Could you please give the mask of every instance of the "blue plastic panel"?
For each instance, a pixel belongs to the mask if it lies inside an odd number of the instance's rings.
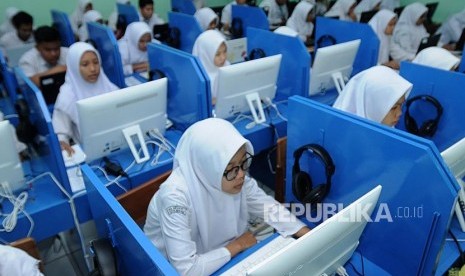
[[[361,39],[361,43],[354,62],[352,75],[354,75],[377,64],[378,58],[379,46],[380,42],[373,30],[368,24],[359,23],[344,21],[322,17],[317,17],[315,31],[315,43],[324,35],[329,35],[335,38],[337,44],[357,39]],[[314,45],[317,52],[318,45]]]
[[[93,217],[100,237],[113,237],[114,248],[118,265],[119,275],[178,275],[175,270],[145,235],[141,229],[128,214],[88,166],[86,164],[81,168],[86,179],[85,183]],[[109,228],[108,224],[112,225]],[[99,204],[92,204],[97,202]]]
[[[267,56],[282,54],[281,64],[277,84],[277,90],[276,101],[284,100],[293,95],[308,96],[309,84],[309,73],[311,61],[311,57],[302,41],[297,37],[292,37],[278,34],[265,30],[254,28],[248,28],[247,47],[249,53],[254,49],[258,48],[263,50]]]
[[[168,15],[169,25],[170,29],[175,27],[179,29],[180,33],[180,50],[190,53],[192,53],[193,46],[197,37],[203,32],[198,22],[193,15],[188,14],[179,12],[169,12]]]
[[[462,54],[461,59],[458,70],[460,72],[465,73],[465,56],[463,54],[463,48],[462,50]],[[464,48],[465,50],[465,45]]]
[[[133,22],[137,22],[140,21],[138,11],[137,13],[136,7],[132,5],[124,4],[117,3],[117,5],[118,15],[122,15],[125,19],[126,20],[126,24],[128,25]]]
[[[127,87],[124,80],[123,66],[117,42],[113,32],[110,28],[101,24],[93,22],[89,22],[88,25],[89,34],[89,38],[94,42],[97,49],[100,55],[103,69],[110,80],[116,85],[121,88]]]
[[[18,90],[18,82],[14,73],[13,69],[9,67],[1,51],[0,52],[0,74],[2,77],[3,85],[7,92],[12,104],[14,104],[16,101],[18,97],[17,88]]]
[[[207,118],[211,116],[211,100],[209,79],[206,79],[203,70],[198,63],[197,58],[187,53],[162,44],[149,43],[148,48],[149,62],[151,70],[160,70],[168,79],[168,116],[173,122],[176,128],[180,130],[184,130],[192,124],[200,120]]]
[[[347,114],[306,98],[294,96],[289,99],[286,195],[286,202],[297,202],[292,192],[292,167],[294,163],[293,152],[300,146],[310,143],[317,143],[324,146],[330,154],[336,167],[332,182],[331,190],[324,202],[341,203],[345,206],[379,184],[384,187],[378,203],[384,205],[382,214],[389,213],[393,222],[383,219],[368,225],[360,241],[359,249],[363,256],[392,275],[431,275],[435,268],[448,228],[457,195],[458,187],[443,162],[433,143],[398,130]],[[309,173],[315,185],[325,182],[324,169],[323,165],[308,154],[300,160],[300,168]],[[376,208],[372,219],[376,217],[381,208]]]
[[[58,29],[61,39],[61,45],[64,47],[68,47],[75,42],[75,39],[73,31],[71,27],[69,19],[67,14],[61,11],[51,9],[51,13],[53,25]]]
[[[465,74],[443,70],[411,63],[404,61],[401,65],[400,74],[402,76],[413,84],[413,88],[409,95],[409,98],[419,95],[424,94],[432,96],[440,102],[443,108],[443,113],[438,125],[438,129],[433,137],[426,137],[434,142],[434,143],[441,152],[465,136],[465,128],[464,124],[465,112],[465,95],[462,88],[465,87]],[[436,115],[436,110],[431,103],[421,101],[417,101],[410,106],[410,114],[420,127],[426,120],[434,119]],[[403,114],[396,127],[405,130],[404,118],[405,116],[405,104]]]
[[[171,0],[171,10],[175,12],[178,12],[190,15],[194,15],[196,11],[196,9],[194,5],[192,0]]]
[[[265,30],[269,30],[269,23],[266,15],[264,11],[260,8],[256,7],[246,6],[232,5],[232,19],[237,18],[241,19],[242,23],[243,33],[244,36],[249,37],[247,33],[247,28],[252,27]]]

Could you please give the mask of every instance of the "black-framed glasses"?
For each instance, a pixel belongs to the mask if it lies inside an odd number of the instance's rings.
[[[239,168],[240,169],[245,172],[247,172],[249,169],[251,165],[253,158],[253,157],[250,153],[246,152],[245,156],[247,157],[241,162],[239,166],[236,166],[228,170],[225,170],[223,175],[226,179],[226,180],[230,181],[234,180],[237,176],[239,172]]]

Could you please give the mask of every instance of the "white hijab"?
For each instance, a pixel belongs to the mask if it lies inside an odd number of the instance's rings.
[[[415,63],[432,67],[445,70],[450,70],[454,67],[460,63],[460,59],[455,56],[451,53],[445,49],[440,47],[429,47],[420,51],[412,62]]]
[[[76,42],[70,46],[66,59],[67,70],[65,77],[65,83],[60,87],[60,91],[54,108],[66,113],[77,126],[79,122],[76,105],[76,102],[80,100],[120,89],[110,81],[101,67],[100,71],[100,75],[95,83],[90,83],[83,79],[80,73],[80,61],[83,54],[89,51],[94,52],[97,56],[101,65],[101,59],[96,49],[88,43],[82,42]]]
[[[354,12],[358,15],[359,15],[363,12],[372,11],[380,2],[381,4],[381,0],[363,0],[355,7]]]
[[[306,41],[307,37],[311,35],[313,31],[313,23],[309,22],[306,22],[307,16],[309,12],[313,9],[314,5],[306,1],[302,1],[298,3],[289,19],[287,21],[286,26],[294,30],[298,33],[300,38],[304,41]]]
[[[150,27],[144,22],[138,21],[139,22],[134,22],[128,25],[124,35],[118,42],[119,49],[121,53],[123,64],[131,64],[143,62],[148,61],[148,55],[147,51],[143,51],[139,49],[138,44],[141,37],[147,33],[151,35]]]
[[[298,35],[298,33],[294,30],[286,26],[281,26],[274,30],[274,33],[288,36],[293,37],[299,36]]]
[[[225,37],[217,30],[207,30],[198,36],[194,44],[192,54],[198,57],[203,66],[207,73],[210,79],[211,89],[211,94],[212,98],[216,98],[217,92],[217,82],[216,82],[219,69],[214,63],[214,59],[217,51],[222,43],[225,43]],[[225,66],[230,65],[227,60],[224,65]]]
[[[78,0],[78,3],[76,8],[73,12],[71,16],[71,20],[74,25],[75,23],[75,26],[73,27],[77,28],[80,26],[77,26],[83,22],[83,16],[85,12],[85,7],[90,3],[92,3],[92,0]]]
[[[337,1],[325,15],[326,17],[337,16],[339,17],[339,20],[349,21],[353,21],[348,14],[349,11],[353,4],[356,3],[356,0],[337,0]]]
[[[80,41],[85,41],[89,38],[88,33],[87,23],[90,22],[97,22],[97,21],[102,19],[102,15],[98,11],[94,10],[90,10],[83,14],[83,23],[79,29],[79,37]]]
[[[357,74],[350,80],[334,103],[333,107],[380,123],[389,112],[394,105],[403,95],[407,96],[413,85],[393,70],[385,66],[374,66]]]
[[[245,144],[247,152],[253,155],[253,148],[250,142],[241,135],[232,124],[225,120],[216,118],[208,118],[194,124],[185,131],[178,144],[175,152],[172,175],[159,189],[163,189],[166,185],[179,185],[183,190],[187,189],[197,222],[200,237],[197,249],[199,253],[204,253],[225,245],[233,239],[239,236],[246,230],[248,217],[246,194],[242,192],[235,194],[229,194],[222,191],[221,183],[224,171],[232,158],[241,147]],[[247,175],[245,181],[252,181]]]
[[[209,7],[205,7],[197,10],[194,15],[199,24],[204,31],[208,29],[210,24],[215,19],[217,24],[219,20],[219,19],[217,14],[210,8]]]
[[[380,42],[379,54],[378,59],[378,64],[382,64],[389,61],[390,43],[391,35],[385,34],[385,30],[389,23],[392,19],[398,17],[395,13],[387,9],[383,9],[376,13],[373,17],[368,23],[376,34]]]
[[[465,9],[462,11],[451,16],[445,21],[443,23],[437,32],[442,34],[440,42],[442,43],[440,44],[446,44],[450,42],[457,42],[459,39],[463,29],[465,26]]]
[[[404,8],[394,29],[393,36],[392,38],[396,44],[403,45],[400,40],[406,36],[410,38],[410,49],[403,49],[410,53],[416,53],[417,50],[423,38],[429,36],[423,24],[421,25],[416,25],[417,20],[428,10],[426,6],[418,2],[410,4]]]

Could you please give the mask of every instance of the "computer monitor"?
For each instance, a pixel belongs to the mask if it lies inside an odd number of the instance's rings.
[[[428,3],[424,5],[428,8],[427,15],[427,20],[429,20],[431,21],[438,6],[439,2],[431,2],[433,3]]]
[[[130,138],[140,138],[137,132],[133,132],[134,128],[139,126],[143,137],[151,130],[158,129],[159,133],[164,134],[166,121],[167,99],[167,78],[160,79],[137,85],[89,98],[81,100],[77,102],[81,146],[87,156],[86,161],[89,162],[125,148],[132,145],[125,136],[129,133]],[[133,144],[137,151],[146,145],[141,140],[137,139]]]
[[[0,184],[7,183],[12,192],[17,191],[25,187],[25,183],[24,174],[21,162],[17,151],[16,142],[14,138],[14,129],[12,125],[7,121],[0,121],[0,143],[1,147],[0,162]]]
[[[222,67],[219,70],[217,78],[217,91],[216,104],[214,108],[215,117],[226,119],[250,111],[254,117],[255,123],[261,123],[266,120],[261,103],[261,100],[268,102],[274,99],[276,92],[276,84],[281,62],[282,54],[267,57]]]
[[[8,48],[5,50],[5,54],[8,60],[8,63],[9,67],[13,68],[17,66],[18,66],[20,58],[22,57],[24,53],[25,53],[31,49],[35,46],[35,43],[29,43],[27,44],[21,45],[16,47]]]
[[[47,105],[54,105],[55,103],[60,90],[60,87],[64,84],[66,72],[60,72],[53,74],[49,75],[41,76],[39,80],[40,86],[40,91],[41,91],[45,101]]]
[[[429,47],[437,46],[438,43],[440,38],[441,34],[438,34],[423,38],[417,50],[417,54],[422,50]]]
[[[275,253],[249,271],[247,271],[247,275],[252,276],[277,275],[334,275],[337,269],[345,264],[351,257],[358,245],[360,237],[376,205],[382,189],[383,188],[379,185],[339,212],[316,227],[303,236]]]
[[[360,18],[360,23],[368,23],[371,19],[378,11],[379,10],[374,10],[370,11],[362,12]]]
[[[463,28],[461,35],[459,39],[456,43],[455,47],[455,51],[462,51],[464,47],[465,43],[465,28]]]
[[[465,137],[442,152],[441,151],[441,155],[453,174],[456,178],[461,179],[465,176]]]
[[[327,91],[336,87],[337,91],[340,93],[351,75],[353,68],[353,64],[361,42],[361,39],[351,41],[337,44],[317,49],[314,62],[310,74],[309,96],[311,96],[326,92]]]

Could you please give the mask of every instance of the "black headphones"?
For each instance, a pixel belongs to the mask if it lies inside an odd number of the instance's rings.
[[[435,133],[437,129],[439,122],[443,112],[443,108],[437,99],[431,96],[427,95],[419,95],[407,100],[406,105],[406,113],[404,118],[405,120],[405,126],[408,132],[423,137],[427,136],[432,137]],[[425,101],[431,103],[436,109],[436,117],[433,119],[427,120],[420,125],[422,126],[418,128],[418,125],[414,118],[410,114],[409,109],[412,103],[418,100]]]
[[[266,57],[266,54],[264,50],[260,48],[255,48],[253,49],[252,49],[247,60],[252,60],[261,58]]]
[[[329,192],[331,188],[331,178],[335,171],[335,166],[331,157],[327,151],[321,146],[317,144],[307,144],[294,151],[294,163],[292,173],[292,185],[293,193],[298,200],[303,203],[308,203],[312,204],[321,203],[324,198]],[[325,167],[326,182],[314,187],[310,175],[300,169],[299,161],[302,155],[305,151],[309,151],[319,158],[323,163]]]

